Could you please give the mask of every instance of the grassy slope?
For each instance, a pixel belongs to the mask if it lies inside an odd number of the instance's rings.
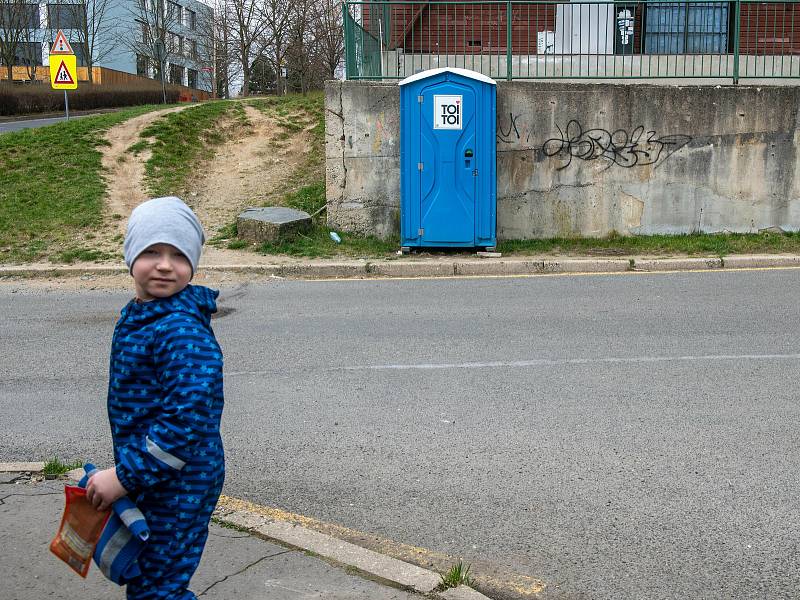
[[[36,260],[49,257],[58,260],[62,252],[80,242],[102,223],[103,197],[106,187],[101,175],[101,146],[105,144],[103,133],[112,126],[133,117],[163,107],[157,106],[144,106],[103,115],[78,119],[59,124],[0,135],[0,262],[19,262]]]

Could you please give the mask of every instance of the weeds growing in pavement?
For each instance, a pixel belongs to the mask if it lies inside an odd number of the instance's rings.
[[[441,576],[442,580],[439,586],[439,590],[441,591],[461,585],[471,586],[473,584],[473,580],[469,575],[470,565],[464,565],[462,561],[460,561],[455,565],[453,565],[447,573]]]
[[[80,461],[74,461],[71,463],[65,463],[56,457],[54,457],[46,462],[44,466],[43,473],[46,475],[62,475],[72,470],[83,467],[84,463]]]

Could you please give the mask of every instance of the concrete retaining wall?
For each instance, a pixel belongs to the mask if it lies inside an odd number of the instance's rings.
[[[711,232],[753,232],[775,226],[788,231],[800,228],[800,175],[797,162],[800,87],[661,86],[515,82],[498,84],[497,116],[498,238],[511,239],[565,236],[604,236],[614,231],[624,234]],[[395,83],[329,82],[326,87],[326,164],[329,226],[337,229],[384,236],[399,232],[399,88]]]

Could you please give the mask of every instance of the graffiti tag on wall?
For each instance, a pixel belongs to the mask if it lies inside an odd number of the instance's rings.
[[[518,141],[522,139],[522,135],[517,125],[517,119],[522,115],[509,113],[509,121],[507,129],[501,124],[498,125],[498,131],[496,135],[499,140],[504,143],[513,143],[514,140]],[[525,140],[527,143],[530,138],[530,131],[528,128]]]
[[[547,140],[542,147],[543,155],[550,157],[560,155],[568,158],[567,162],[556,169],[561,170],[567,168],[574,158],[586,161],[601,160],[608,161],[608,168],[615,164],[624,168],[632,168],[638,166],[656,165],[654,169],[692,140],[690,136],[677,134],[658,137],[655,131],[646,131],[642,125],[629,132],[623,128],[612,132],[604,129],[596,128],[584,131],[581,123],[576,120],[570,120],[564,132],[558,126],[559,136]]]

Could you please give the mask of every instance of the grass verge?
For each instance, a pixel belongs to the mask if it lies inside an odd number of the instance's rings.
[[[707,256],[711,255],[722,257],[733,254],[764,254],[800,253],[800,233],[712,234],[697,234],[681,235],[623,236],[613,234],[604,238],[576,238],[572,239],[560,238],[540,240],[512,240],[500,242],[497,250],[510,255],[553,254],[573,254],[599,256],[671,255]]]
[[[329,235],[329,229],[318,223],[308,234],[298,234],[294,239],[263,243],[257,247],[258,251],[264,254],[280,254],[311,258],[323,258],[339,256],[353,258],[365,258],[394,256],[399,246],[399,238],[395,237],[387,240],[344,233],[340,233],[341,243],[334,242]]]
[[[232,129],[241,128],[249,125],[243,106],[238,102],[219,101],[204,103],[178,112],[165,115],[140,132],[140,141],[130,147],[129,151],[136,153],[149,149],[152,153],[145,166],[145,182],[152,196],[175,195],[183,192],[199,161],[212,158],[215,149],[227,140]]]
[[[123,110],[118,112],[78,119],[49,126],[0,134],[0,263],[33,261],[48,258],[56,261],[61,260],[59,252],[83,249],[82,239],[102,224],[103,197],[107,186],[101,176],[101,146],[106,145],[103,133],[111,127],[130,118],[164,107],[151,105]]]

